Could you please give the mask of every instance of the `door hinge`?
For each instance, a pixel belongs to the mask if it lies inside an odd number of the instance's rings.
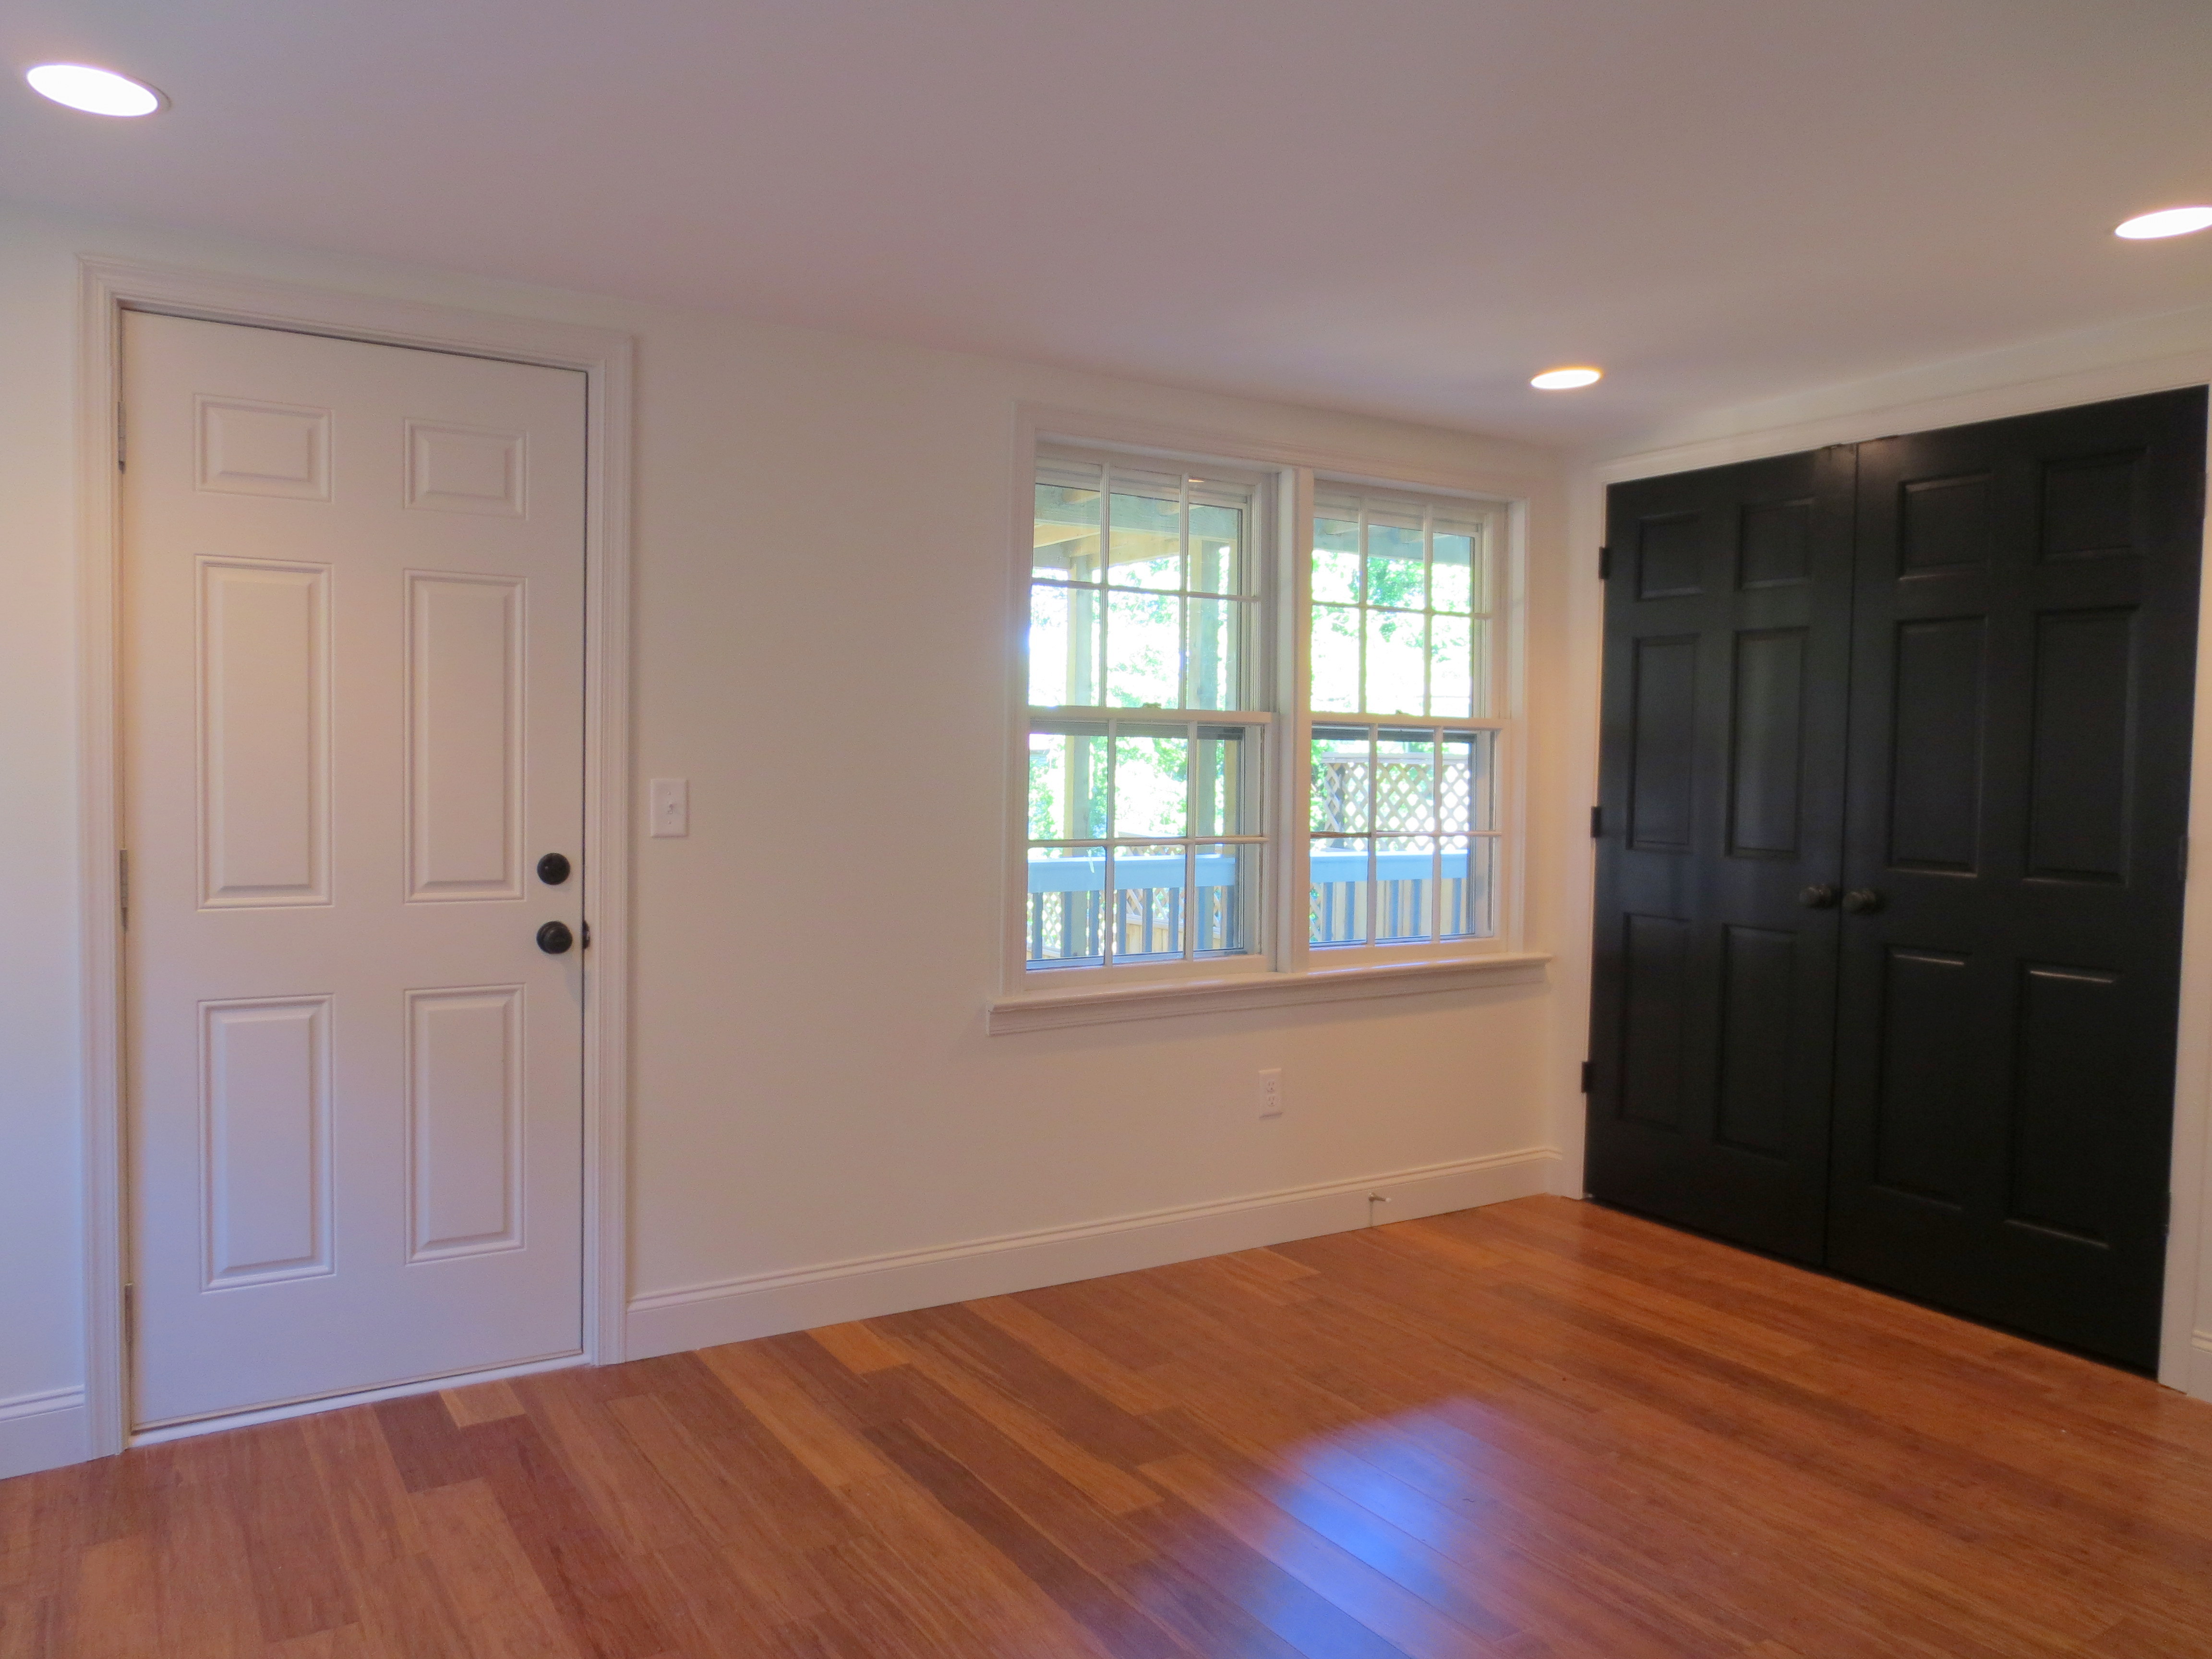
[[[1603,834],[1603,811],[1601,805],[1594,805],[1590,810],[1590,835],[1593,839],[1601,838]]]
[[[592,931],[588,921],[580,923],[580,948],[588,950],[592,944]]]
[[[125,406],[119,401],[116,407],[116,451],[118,471],[127,471]]]
[[[1593,1078],[1593,1064],[1589,1060],[1584,1060],[1580,1065],[1580,1091],[1587,1096],[1591,1091]]]
[[[137,1297],[135,1283],[126,1282],[123,1287],[123,1333],[126,1357],[135,1349],[137,1318]]]
[[[1612,557],[1610,545],[1603,545],[1599,549],[1598,556],[1599,580],[1603,581],[1610,580]]]
[[[126,849],[118,849],[118,873],[119,916],[121,927],[127,932],[130,920],[130,878],[129,854]]]

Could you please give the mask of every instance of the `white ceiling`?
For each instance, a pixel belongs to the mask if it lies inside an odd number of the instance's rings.
[[[101,63],[154,82],[175,107],[145,122],[110,122],[47,106],[13,78],[0,87],[0,189],[15,197],[478,272],[1551,440],[1602,440],[1674,415],[2212,300],[2212,236],[2139,245],[2108,234],[2129,212],[2212,197],[2212,4],[2198,0],[12,0],[0,24],[0,57]],[[1586,359],[1610,371],[1595,392],[1543,395],[1524,386],[1534,369]]]

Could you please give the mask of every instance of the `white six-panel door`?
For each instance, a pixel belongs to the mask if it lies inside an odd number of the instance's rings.
[[[583,949],[545,954],[535,935],[550,920],[580,933],[585,381],[574,372],[230,325],[127,313],[124,342],[124,821],[129,886],[125,939],[135,1425],[143,1428],[567,1354],[580,1346],[580,1097]],[[557,852],[575,866],[561,885],[540,880],[538,860]]]

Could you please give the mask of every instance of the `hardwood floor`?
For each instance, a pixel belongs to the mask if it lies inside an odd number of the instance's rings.
[[[724,1655],[773,1659],[938,1659],[938,1656],[1376,1659],[1536,1656],[2185,1659],[2212,1656],[2212,1409],[2135,1377],[1584,1204],[1537,1199],[1142,1273],[598,1370],[575,1370],[205,1437],[0,1485],[0,1655],[573,1659]]]

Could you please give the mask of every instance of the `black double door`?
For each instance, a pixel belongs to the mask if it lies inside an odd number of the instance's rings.
[[[2205,436],[2205,392],[2194,389],[1637,482],[1611,490],[1588,1186],[1593,1196],[2146,1370],[2156,1363],[2173,1078]]]

